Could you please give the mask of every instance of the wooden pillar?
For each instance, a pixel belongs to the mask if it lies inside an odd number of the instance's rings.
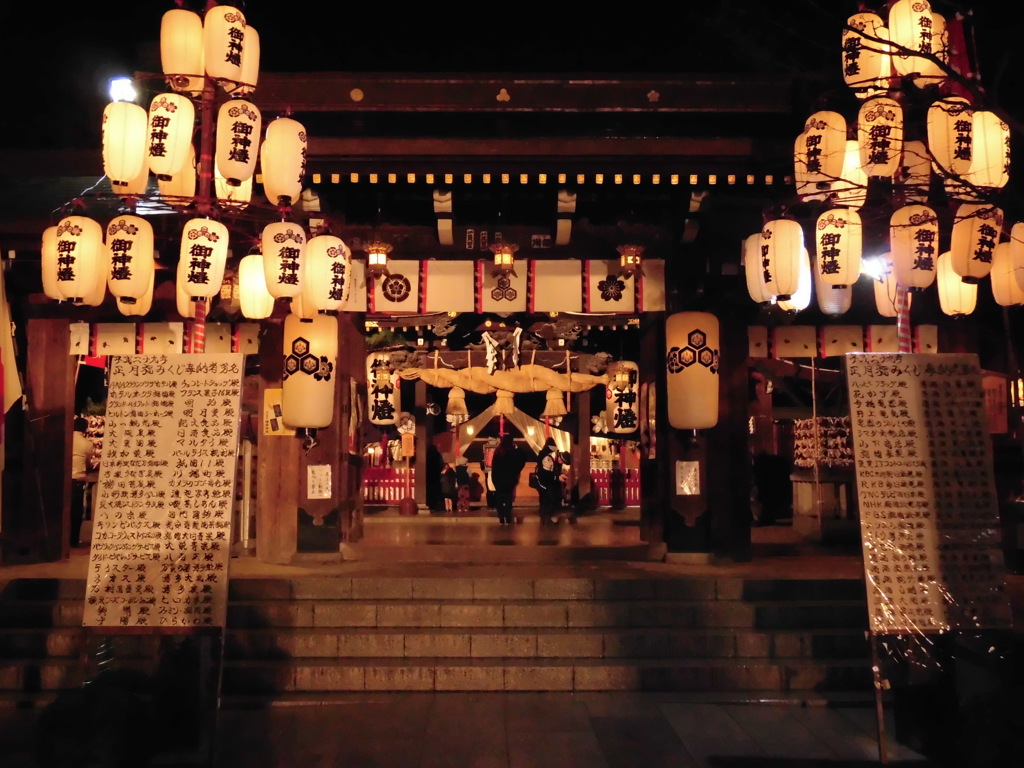
[[[640,371],[640,397],[646,397],[647,402],[641,404],[641,412],[648,414],[647,423],[641,425],[641,451],[639,467],[640,479],[640,532],[642,540],[652,544],[664,541],[664,515],[666,514],[664,480],[668,467],[665,455],[665,439],[667,431],[667,422],[663,416],[659,416],[657,408],[658,394],[664,392],[664,313],[646,313],[641,319],[638,367]],[[650,412],[650,405],[655,402],[655,412]]]
[[[363,463],[363,422],[366,411],[366,386],[365,375],[366,355],[365,338],[359,329],[363,321],[363,316],[350,313],[341,313],[338,319],[339,325],[338,392],[340,406],[337,416],[342,442],[338,465],[339,484],[337,489],[341,516],[341,540],[351,542],[362,539],[364,506],[362,481]]]
[[[20,558],[49,562],[67,558],[70,551],[70,502],[75,369],[75,359],[70,354],[70,331],[68,319],[31,319],[27,322],[26,392],[28,407],[25,429],[25,476],[22,480],[22,518],[16,528],[17,541],[11,543],[19,549]]]

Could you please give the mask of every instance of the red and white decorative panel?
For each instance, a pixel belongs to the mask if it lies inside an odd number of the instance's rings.
[[[619,260],[594,260],[585,262],[586,288],[585,312],[596,313],[604,312],[619,313],[633,313],[636,308],[636,284],[633,277],[619,274],[620,266]]]
[[[528,277],[532,261],[516,260],[514,274],[496,275],[492,272],[493,263],[486,261],[476,261],[476,311],[484,313],[526,312],[528,307]]]
[[[400,313],[418,313],[420,309],[420,262],[396,260],[388,262],[388,274],[372,280],[372,287],[370,295],[371,304],[370,311],[383,314]]]

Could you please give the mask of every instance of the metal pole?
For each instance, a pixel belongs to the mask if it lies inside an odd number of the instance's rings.
[[[881,674],[880,661],[877,644],[877,635],[869,629],[873,679],[875,692],[876,716],[879,762],[883,764],[888,764],[887,744],[882,695],[884,681]]]

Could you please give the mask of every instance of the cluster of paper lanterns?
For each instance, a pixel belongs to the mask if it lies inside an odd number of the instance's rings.
[[[826,204],[806,238],[802,224],[789,218],[769,218],[761,231],[744,240],[743,257],[749,294],[756,303],[776,302],[785,309],[800,310],[809,305],[813,286],[822,312],[839,316],[850,308],[852,285],[861,274],[864,236],[860,211],[866,203],[869,179],[890,180],[895,197],[903,202],[889,217],[889,249],[880,259],[875,289],[878,312],[891,317],[897,285],[915,292],[936,283],[943,312],[968,315],[975,307],[978,282],[989,277],[995,301],[1004,307],[1024,303],[1024,224],[1006,225],[1003,212],[986,198],[1007,184],[1010,164],[1010,127],[993,112],[975,107],[966,97],[941,92],[950,62],[949,30],[945,18],[931,10],[928,0],[899,0],[889,9],[888,24],[871,11],[852,15],[842,36],[843,74],[861,103],[853,130],[839,112],[824,110],[812,113],[794,144],[794,179],[799,198]],[[936,97],[928,105],[924,118],[926,141],[905,140],[905,116],[900,84],[908,79],[919,87],[935,86]],[[948,211],[932,207],[928,201],[934,173],[942,179]],[[948,238],[938,224],[947,213],[953,219]]]

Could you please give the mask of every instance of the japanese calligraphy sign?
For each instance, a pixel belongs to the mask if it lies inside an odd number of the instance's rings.
[[[159,627],[223,626],[226,619],[228,568],[243,362],[241,354],[223,353],[202,355],[148,355],[112,358],[103,452],[88,574],[84,620],[85,626]]]
[[[997,503],[979,365],[975,354],[852,354],[845,356],[871,627],[877,634],[1008,627],[1010,619],[1006,594]]]

